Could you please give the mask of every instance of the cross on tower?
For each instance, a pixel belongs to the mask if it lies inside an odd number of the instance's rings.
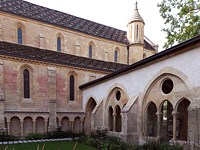
[[[136,1],[135,5],[135,9],[137,9],[138,2]]]

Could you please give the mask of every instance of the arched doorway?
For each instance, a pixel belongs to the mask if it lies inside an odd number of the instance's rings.
[[[96,103],[94,99],[92,98],[90,98],[87,104],[86,108],[84,124],[84,129],[85,133],[89,134],[91,132],[92,128],[92,122],[91,115],[93,111],[97,104]]]
[[[113,109],[110,105],[109,107],[108,114],[108,126],[110,131],[113,131]]]
[[[165,141],[169,141],[173,136],[173,115],[172,117],[173,105],[167,100],[165,100],[161,105],[161,115],[162,113],[161,117],[160,132],[160,134],[161,140]]]
[[[31,117],[25,117],[24,120],[24,126],[23,124],[24,130],[24,135],[27,136],[28,134],[33,132],[33,122]]]
[[[157,108],[155,104],[156,103],[150,102],[147,108],[147,117],[146,119],[147,123],[146,121],[147,136],[149,136],[156,137],[157,135],[157,117],[156,112],[157,114]]]
[[[36,130],[36,133],[44,133],[45,131],[45,122],[43,117],[38,117],[36,120],[36,128],[35,126]]]
[[[81,122],[80,117],[76,117],[74,120],[73,131],[75,133],[80,133],[81,131]]]
[[[20,119],[17,117],[12,117],[10,121],[10,131],[11,135],[20,136],[21,134],[21,128]]]
[[[177,124],[176,122],[177,128],[177,139],[180,140],[187,141],[188,127],[188,110],[187,110],[190,104],[190,101],[186,99],[183,99],[179,104],[177,110]]]
[[[115,112],[116,116],[115,121],[116,119],[115,124],[115,128],[116,132],[121,132],[121,124],[122,126],[121,120],[122,122],[121,115],[121,109],[118,104],[115,108]]]
[[[61,122],[62,127],[62,131],[69,132],[70,131],[70,127],[69,118],[68,117],[64,117]]]

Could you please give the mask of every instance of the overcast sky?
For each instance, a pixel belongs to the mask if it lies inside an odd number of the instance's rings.
[[[74,15],[83,18],[97,22],[103,24],[116,28],[126,31],[127,31],[127,24],[131,17],[134,9],[136,0],[25,0],[39,5],[40,5],[53,9]],[[161,0],[137,0],[139,12],[143,18],[145,22],[145,35],[154,43],[159,45],[159,51],[163,50],[162,46],[164,45],[165,39],[165,35],[162,30],[160,29],[164,27],[164,21],[160,16],[159,12],[159,8],[157,8],[157,3],[161,2]]]

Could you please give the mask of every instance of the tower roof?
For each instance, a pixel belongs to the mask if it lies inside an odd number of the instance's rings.
[[[128,22],[131,23],[136,21],[145,23],[143,19],[138,11],[137,1],[135,4],[135,8],[132,16],[130,21]]]

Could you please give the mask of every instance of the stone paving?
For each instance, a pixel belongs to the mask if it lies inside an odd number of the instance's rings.
[[[59,141],[68,141],[73,139],[71,138],[60,138],[58,139],[47,139],[33,140],[26,140],[12,141],[8,141],[0,142],[0,145],[5,144],[20,144],[25,143],[40,142],[44,142]]]

